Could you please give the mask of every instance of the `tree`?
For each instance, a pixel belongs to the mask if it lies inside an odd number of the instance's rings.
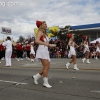
[[[54,37],[58,35],[58,31],[56,29],[54,30],[50,30],[50,34],[51,32],[53,34],[53,38]]]
[[[25,39],[23,36],[19,36],[19,39],[16,41],[22,43],[23,41],[24,43]]]
[[[62,39],[66,40],[67,36],[67,35],[69,32],[70,26],[68,26],[70,25],[66,26],[63,28],[59,28],[58,37],[59,39],[64,40]]]

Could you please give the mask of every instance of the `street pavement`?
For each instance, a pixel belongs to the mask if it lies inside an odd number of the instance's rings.
[[[12,66],[10,67],[6,67],[5,65],[5,61],[1,61],[0,68],[0,100],[42,100],[100,100],[100,60],[90,59],[91,63],[91,64],[82,63],[81,59],[77,59],[77,62],[78,68],[81,70],[77,71],[73,70],[73,64],[71,64],[68,71],[65,66],[65,64],[71,59],[51,59],[51,64],[49,72],[49,82],[53,87],[49,89],[44,87],[43,86],[43,78],[41,78],[38,82],[40,83],[37,85],[35,85],[33,81],[32,76],[33,75],[39,72],[39,71],[42,67],[41,63],[36,62],[36,61],[33,63],[26,59],[23,60],[18,62],[16,59],[12,59]]]

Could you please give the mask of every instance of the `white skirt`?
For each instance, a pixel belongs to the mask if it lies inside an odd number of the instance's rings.
[[[35,55],[35,51],[33,50],[29,52],[31,53],[29,54],[31,54]]]
[[[84,48],[84,53],[88,52],[86,51],[90,52],[91,51],[87,48]]]
[[[71,46],[68,54],[68,58],[71,58],[73,56],[71,55],[76,55],[76,53],[75,48]]]
[[[50,58],[49,54],[48,47],[47,47],[43,45],[39,45],[39,46],[36,53],[36,61],[40,62],[40,59],[45,59],[49,61],[50,63]]]
[[[97,46],[96,52],[100,52],[99,46],[98,48]]]

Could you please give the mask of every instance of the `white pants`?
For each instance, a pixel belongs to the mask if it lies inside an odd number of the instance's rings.
[[[6,62],[6,66],[11,66],[11,60],[12,50],[6,50],[5,55]]]

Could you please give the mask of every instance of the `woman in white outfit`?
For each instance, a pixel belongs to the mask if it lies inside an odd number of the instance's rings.
[[[30,49],[30,56],[31,62],[34,62],[35,54],[34,47],[33,46],[34,42],[31,42],[30,45],[31,46]]]
[[[77,68],[76,59],[76,55],[75,46],[78,47],[78,46],[74,41],[74,35],[69,33],[68,35],[69,41],[68,40],[68,45],[70,48],[68,55],[69,58],[73,58],[65,65],[67,69],[69,69],[69,65],[73,62],[74,66],[74,70],[80,70]]]
[[[40,72],[33,76],[34,80],[34,83],[37,84],[38,84],[37,79],[38,81],[39,77],[40,79],[43,74],[43,82],[44,80],[43,85],[44,86],[48,88],[51,88],[53,86],[49,85],[48,80],[48,71],[50,67],[50,59],[49,54],[48,47],[56,47],[56,45],[54,44],[49,44],[49,38],[47,36],[46,31],[47,25],[45,21],[36,21],[36,24],[39,29],[38,30],[37,36],[36,37],[36,41],[35,41],[38,45],[39,43],[39,45],[36,52],[36,58],[39,62],[40,60],[43,66],[42,70]]]
[[[8,36],[5,42],[3,42],[3,46],[7,47],[6,48],[5,56],[6,64],[5,66],[9,66],[8,67],[12,65],[11,62],[12,50],[12,45],[11,38]]]
[[[96,41],[96,55],[95,59],[98,60],[98,56],[100,56],[100,45],[99,41]]]
[[[83,42],[84,48],[84,52],[83,53],[87,55],[82,59],[83,63],[84,63],[86,59],[86,63],[89,64],[90,63],[89,58],[90,52],[88,43],[88,39],[87,36],[82,36],[83,40],[84,38]]]

